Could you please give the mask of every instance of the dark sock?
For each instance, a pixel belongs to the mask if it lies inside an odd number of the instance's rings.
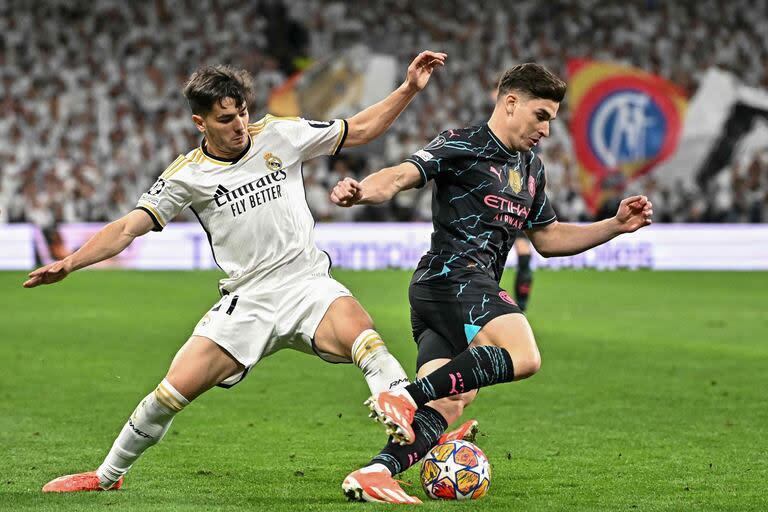
[[[470,348],[461,353],[448,363],[427,376],[423,378],[418,379],[404,388],[411,396],[419,407],[433,400],[446,397],[464,392],[499,383],[512,381],[514,377],[513,363],[508,352],[504,349],[493,346],[481,346]]]
[[[533,275],[530,266],[531,255],[518,256],[518,266],[515,283],[515,298],[521,310],[525,311],[532,287]]]
[[[391,437],[381,452],[371,460],[371,464],[378,463],[382,464],[388,468],[393,476],[404,471],[421,459],[436,443],[446,429],[448,425],[444,417],[436,410],[427,406],[423,406],[416,411],[412,425],[416,436],[414,444],[402,446],[393,442]]]

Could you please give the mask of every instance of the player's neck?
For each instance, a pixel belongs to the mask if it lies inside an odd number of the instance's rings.
[[[487,123],[489,128],[495,137],[503,144],[504,144],[509,151],[514,152],[518,151],[512,144],[510,139],[506,134],[510,131],[506,126],[506,121],[499,112],[499,109],[495,109]]]
[[[210,144],[206,137],[202,139],[201,146],[202,151],[208,156],[218,160],[232,162],[239,160],[250,148],[250,139],[244,149],[235,154],[229,154],[220,148]]]

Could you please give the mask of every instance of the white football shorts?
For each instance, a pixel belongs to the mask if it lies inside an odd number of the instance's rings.
[[[276,288],[256,286],[250,287],[224,295],[200,320],[193,331],[193,335],[207,337],[223,348],[245,367],[245,371],[226,379],[219,386],[230,387],[242,380],[258,361],[284,348],[288,348],[319,356],[330,363],[349,362],[352,360],[317,351],[313,344],[314,335],[323,317],[333,301],[338,298],[352,295],[347,288],[329,276],[324,268],[324,271],[298,277]]]

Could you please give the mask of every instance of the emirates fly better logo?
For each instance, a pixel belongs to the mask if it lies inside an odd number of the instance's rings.
[[[273,161],[278,170],[231,190],[224,186],[219,184],[214,194],[213,199],[217,207],[229,206],[233,217],[237,217],[247,211],[282,197],[283,191],[280,182],[287,178],[287,174],[282,168],[282,162],[275,157]]]

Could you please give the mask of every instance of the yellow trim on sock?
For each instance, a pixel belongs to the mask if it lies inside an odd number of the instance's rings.
[[[377,340],[383,342],[380,335],[374,331],[364,337],[358,345],[356,351],[355,349],[355,354],[362,354],[367,345],[376,342]],[[361,359],[358,356],[357,359]]]
[[[176,411],[180,411],[184,406],[172,393],[161,384],[160,384],[155,391],[158,401],[167,407],[171,409]]]
[[[372,345],[365,350],[360,356],[358,360],[358,362],[362,362],[363,361],[378,349],[385,346],[384,342],[383,341]]]
[[[353,360],[358,366],[362,360],[381,347],[386,345],[379,335],[370,335],[364,339],[364,340],[358,347],[353,356]]]
[[[156,400],[163,406],[173,411],[178,411],[176,408],[158,388],[154,392]]]
[[[353,361],[357,364],[360,358],[359,356],[365,348],[366,344],[374,341],[381,338],[375,331],[367,335],[357,344],[357,347],[352,355]]]

